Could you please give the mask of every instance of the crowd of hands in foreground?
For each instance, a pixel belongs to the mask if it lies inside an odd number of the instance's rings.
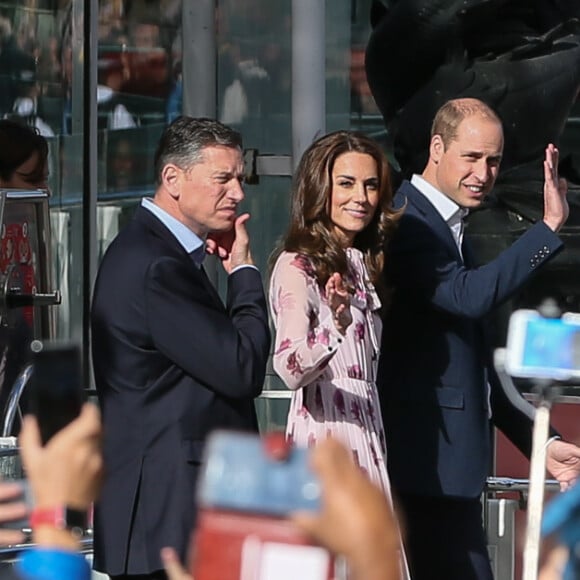
[[[398,566],[399,533],[392,510],[380,489],[370,482],[356,465],[347,449],[334,439],[329,438],[312,449],[310,457],[312,468],[320,480],[322,489],[322,510],[318,513],[295,513],[290,516],[296,525],[313,540],[346,559],[353,580],[394,580],[399,577]],[[55,435],[46,445],[42,445],[38,424],[33,416],[25,416],[19,440],[22,460],[36,506],[40,508],[66,505],[81,510],[87,510],[99,495],[103,473],[103,462],[101,452],[102,429],[99,410],[94,404],[86,403],[79,417]],[[2,482],[0,486],[0,522],[5,523],[27,517],[27,508],[21,497],[22,489],[18,483]],[[70,550],[78,549],[78,539],[65,530],[60,530],[47,525],[33,529],[33,542],[42,547]],[[540,575],[540,580],[554,580],[561,577],[560,573],[568,557],[567,551],[557,546],[549,555]],[[162,558],[169,580],[192,580],[173,548],[163,548]],[[0,545],[15,545],[26,541],[21,530],[0,528]]]

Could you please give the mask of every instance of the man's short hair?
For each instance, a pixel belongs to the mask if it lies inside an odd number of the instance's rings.
[[[456,140],[458,127],[464,119],[476,115],[502,125],[501,121],[497,114],[486,104],[478,99],[472,98],[460,98],[447,101],[437,112],[433,121],[431,129],[431,138],[435,135],[440,135],[446,149],[452,141]]]
[[[155,178],[158,186],[161,182],[161,172],[167,163],[172,163],[185,170],[198,163],[202,160],[203,150],[208,147],[222,146],[224,147],[242,149],[243,145],[241,134],[216,120],[205,118],[196,118],[181,116],[174,120],[164,131],[158,144],[154,159]]]

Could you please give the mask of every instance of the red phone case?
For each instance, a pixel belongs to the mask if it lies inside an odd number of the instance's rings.
[[[332,580],[335,576],[335,561],[331,554],[325,549],[314,544],[297,529],[289,519],[205,508],[199,511],[197,529],[192,538],[191,560],[189,568],[194,580],[258,580],[274,578],[291,577],[289,567],[296,566],[304,566],[294,577],[297,580]]]

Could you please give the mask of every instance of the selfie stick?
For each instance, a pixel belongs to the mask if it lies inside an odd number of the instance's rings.
[[[550,401],[540,393],[540,402],[537,409],[523,398],[514,385],[510,376],[506,373],[504,364],[505,358],[505,349],[496,349],[494,356],[494,365],[503,388],[506,394],[512,403],[526,413],[534,421],[533,425],[532,450],[530,464],[530,473],[527,512],[527,517],[522,580],[536,580],[539,557],[540,527],[543,504],[543,498],[545,479],[546,443],[549,431]]]
[[[535,385],[540,398],[536,411],[534,423],[530,476],[525,543],[524,547],[523,580],[536,580],[538,573],[540,534],[543,509],[546,461],[547,449],[546,445],[549,433],[550,410],[553,396],[550,396],[552,383],[547,382]]]
[[[523,557],[523,571],[522,580],[537,580],[538,571],[541,521],[543,510],[547,446],[549,432],[550,410],[557,391],[554,387],[554,381],[547,379],[537,379],[533,390],[538,394],[539,400],[536,408],[526,402],[516,389],[511,378],[505,371],[505,349],[497,349],[495,353],[494,364],[505,392],[511,402],[531,416],[534,420],[530,466],[530,474],[525,542]],[[557,318],[561,314],[554,301],[545,301],[539,309],[540,314],[548,318]],[[526,408],[522,407],[525,402]]]

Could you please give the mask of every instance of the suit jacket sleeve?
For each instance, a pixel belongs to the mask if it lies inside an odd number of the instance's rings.
[[[387,255],[386,271],[388,283],[394,286],[396,292],[405,296],[405,302],[419,305],[427,303],[440,312],[451,316],[450,325],[454,317],[472,320],[481,324],[484,332],[484,319],[494,308],[517,292],[535,273],[541,265],[556,255],[564,247],[559,237],[542,222],[535,224],[494,260],[478,268],[466,268],[461,261],[451,238],[441,238],[447,233],[443,227],[439,232],[432,222],[440,217],[434,214],[429,221],[414,209],[407,208]],[[515,406],[507,397],[494,369],[490,353],[482,353],[487,362],[488,379],[491,386],[491,404],[493,421],[523,453],[530,456],[533,408],[522,397],[522,405]],[[489,343],[485,337],[480,347],[486,348]]]
[[[259,271],[249,268],[240,269],[228,277],[228,296],[226,309],[209,293],[200,271],[193,272],[178,260],[165,257],[153,262],[147,273],[145,290],[150,328],[155,346],[200,383],[218,394],[231,398],[257,397],[262,391],[270,343],[266,303]]]
[[[491,360],[488,365],[488,377],[491,390],[491,407],[493,411],[492,418],[495,427],[502,431],[517,448],[527,457],[531,457],[532,445],[533,423],[535,416],[535,407],[516,391],[517,401],[509,399]],[[550,426],[549,437],[560,436],[559,432]]]
[[[543,263],[553,257],[562,247],[561,239],[542,222],[536,224],[491,262],[478,268],[468,269],[452,254],[451,249],[442,242],[428,222],[413,214],[405,214],[401,221],[398,233],[393,240],[390,255],[387,259],[387,275],[391,282],[402,292],[418,293],[423,301],[426,297],[437,308],[451,314],[471,318],[479,318],[487,314],[496,306],[518,291]]]

